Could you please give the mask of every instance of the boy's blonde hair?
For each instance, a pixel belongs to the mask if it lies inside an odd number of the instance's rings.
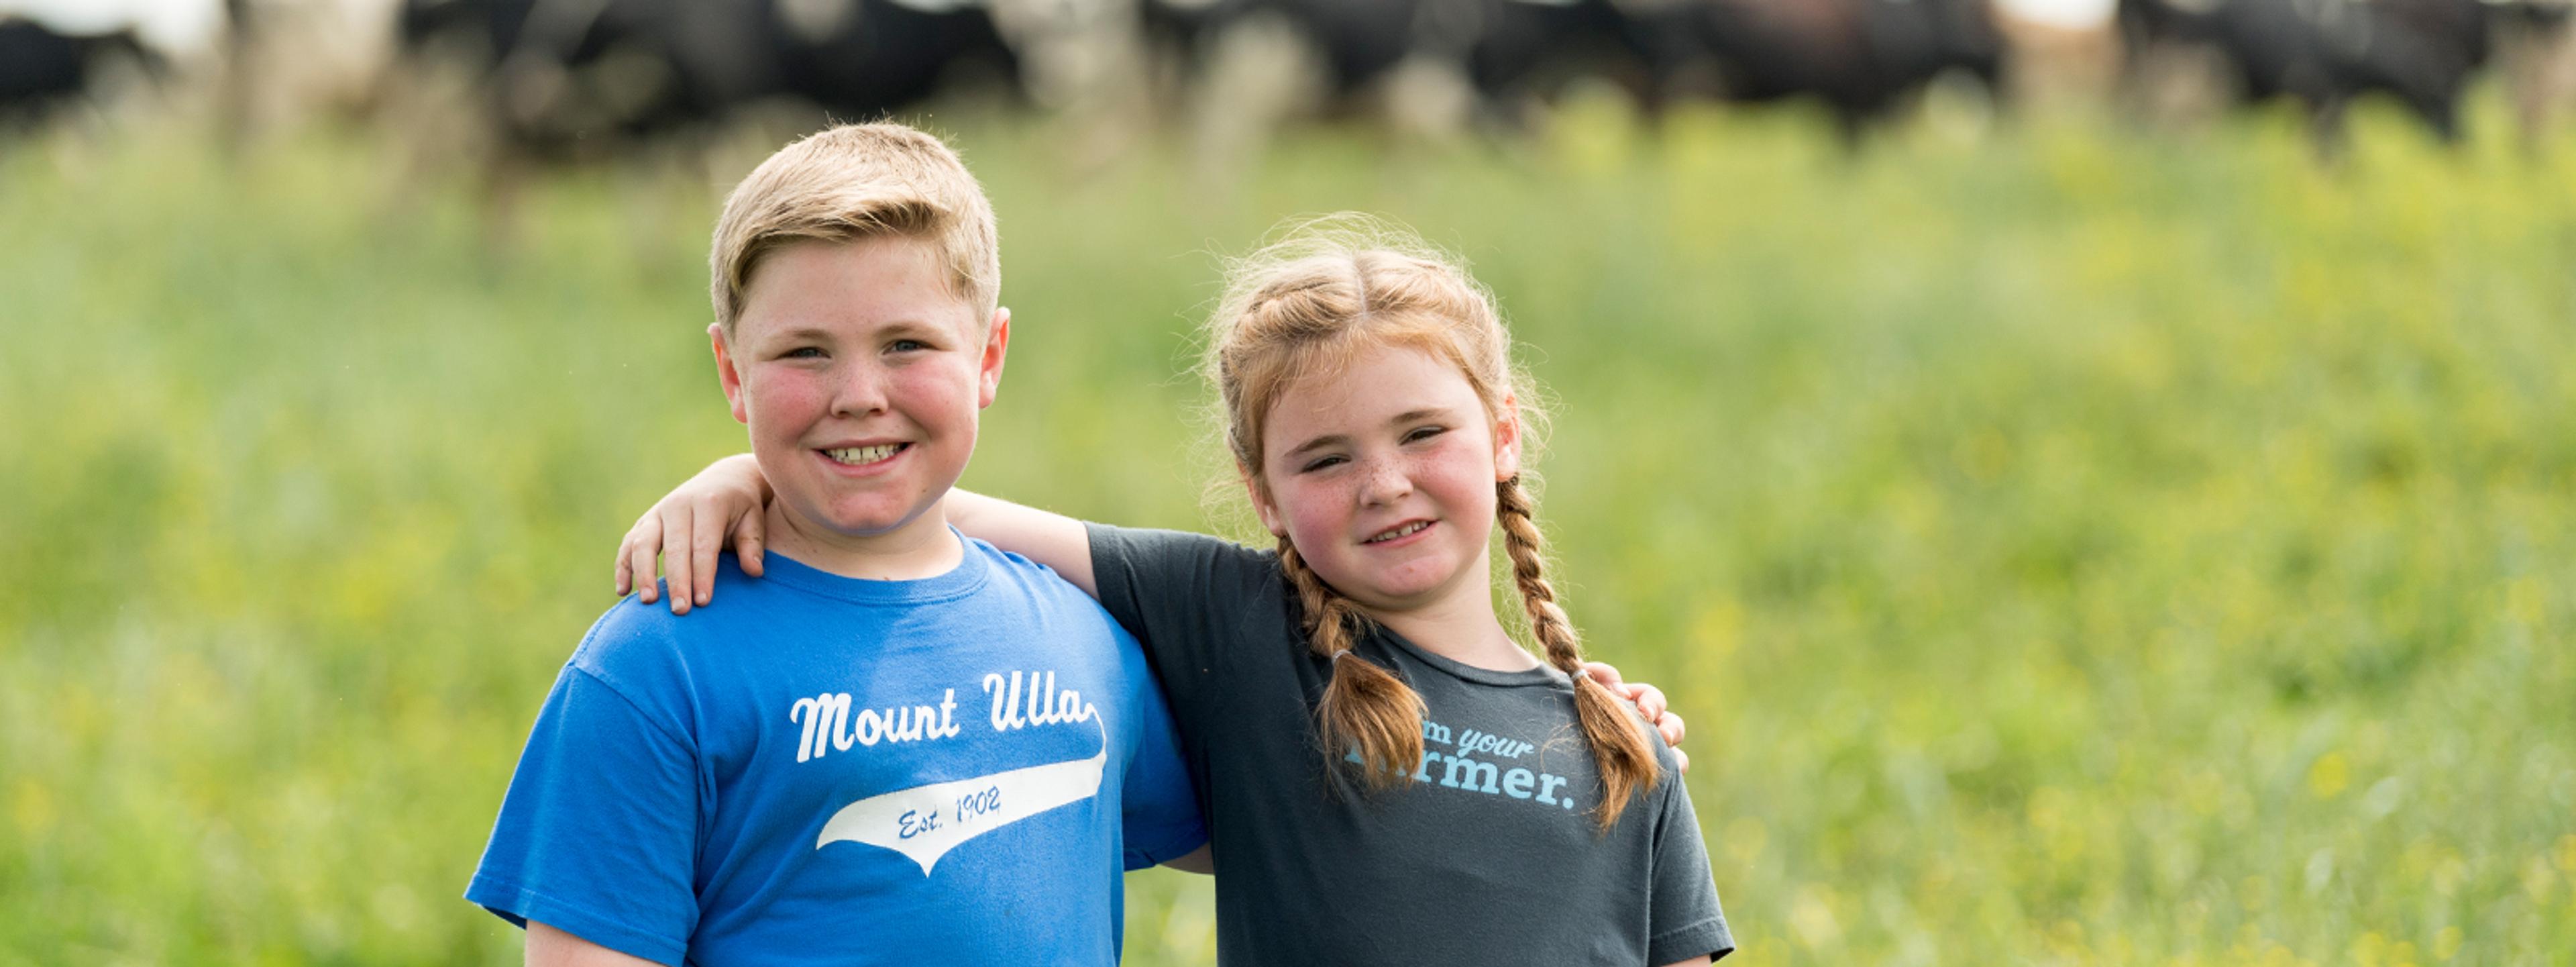
[[[760,259],[777,248],[801,240],[844,242],[891,233],[932,243],[949,271],[952,293],[978,310],[979,321],[990,318],[998,303],[998,236],[993,208],[960,158],[937,137],[899,123],[836,126],[794,142],[766,159],[731,191],[715,229],[710,257],[711,297],[718,322],[729,337],[742,310],[747,287]]]
[[[1285,237],[1237,264],[1208,330],[1205,372],[1220,394],[1227,446],[1245,478],[1268,494],[1262,467],[1265,421],[1271,408],[1300,378],[1337,369],[1361,354],[1404,348],[1420,350],[1457,367],[1493,418],[1502,419],[1507,400],[1522,421],[1525,460],[1536,446],[1531,424],[1543,422],[1533,383],[1511,361],[1512,340],[1487,291],[1448,259],[1400,228],[1367,216],[1345,213],[1294,224]],[[1346,752],[1357,751],[1365,786],[1383,788],[1421,759],[1423,707],[1418,695],[1394,673],[1349,651],[1370,623],[1366,614],[1313,570],[1289,536],[1277,539],[1280,562],[1299,599],[1303,627],[1314,654],[1336,660],[1317,711],[1319,739],[1329,768],[1338,768]],[[1496,485],[1496,513],[1518,596],[1547,661],[1573,679],[1578,718],[1603,780],[1604,796],[1594,818],[1606,831],[1636,794],[1657,782],[1659,765],[1639,722],[1618,699],[1584,672],[1580,639],[1546,575],[1545,547],[1531,491],[1517,475]]]

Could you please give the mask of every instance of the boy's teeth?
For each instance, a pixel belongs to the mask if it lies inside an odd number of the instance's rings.
[[[1378,535],[1370,539],[1371,543],[1388,541],[1406,536],[1419,531],[1430,525],[1428,521],[1417,521]]]
[[[830,449],[823,451],[836,462],[857,465],[872,463],[891,457],[901,448],[902,444],[886,444],[866,447]]]

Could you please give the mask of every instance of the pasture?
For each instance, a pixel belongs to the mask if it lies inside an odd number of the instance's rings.
[[[1691,723],[1692,788],[1743,963],[2576,964],[2576,175],[2576,139],[2517,152],[2491,96],[2471,122],[2491,135],[2446,154],[2394,113],[2362,111],[2345,166],[2320,171],[2295,120],[2276,113],[2170,139],[2070,116],[1972,134],[1939,113],[1847,158],[1808,114],[1690,112],[1651,133],[1613,107],[1580,105],[1538,139],[1509,149],[1403,147],[1332,129],[1286,139],[1227,193],[1194,189],[1186,158],[1152,150],[1077,176],[1043,132],[973,113],[941,117],[1000,210],[1015,351],[967,486],[1116,523],[1233,528],[1201,412],[1189,332],[1215,291],[1216,256],[1245,250],[1280,215],[1357,207],[1403,219],[1474,262],[1557,396],[1543,501],[1575,617],[1597,655],[1664,686]],[[224,160],[201,129],[0,145],[0,536],[0,965],[515,963],[518,932],[459,899],[540,696],[609,593],[614,542],[652,498],[744,439],[719,402],[706,347],[705,235],[722,187],[684,176],[567,172],[530,186],[511,242],[491,242],[466,172],[416,172],[376,133],[313,134]],[[1159,870],[1130,876],[1128,964],[1212,963],[1208,882]]]

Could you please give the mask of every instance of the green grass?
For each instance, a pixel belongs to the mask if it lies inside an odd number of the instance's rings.
[[[1194,187],[1185,160],[1152,152],[1075,175],[1046,136],[998,122],[947,121],[1002,212],[1015,353],[968,486],[1134,525],[1204,526],[1211,480],[1188,331],[1215,291],[1215,255],[1244,251],[1278,216],[1351,207],[1387,213],[1465,255],[1502,299],[1557,403],[1542,510],[1594,651],[1667,688],[1692,724],[1690,782],[1745,963],[2576,963],[2576,141],[2525,156],[2497,136],[2448,155],[2393,116],[2363,112],[2349,164],[2324,172],[2278,115],[2162,140],[2079,118],[2034,121],[1979,138],[1924,123],[1850,158],[1800,114],[1686,114],[1653,133],[1588,106],[1521,148],[1431,150],[1327,131],[1289,140],[1227,192]],[[0,964],[512,962],[517,933],[459,899],[542,691],[609,591],[613,542],[651,498],[744,439],[720,406],[705,347],[704,234],[717,199],[702,179],[560,174],[530,189],[515,242],[494,248],[461,172],[413,172],[381,137],[317,136],[224,162],[188,129],[0,149],[0,674]],[[1131,878],[1130,964],[1211,961],[1207,884],[1160,871]]]

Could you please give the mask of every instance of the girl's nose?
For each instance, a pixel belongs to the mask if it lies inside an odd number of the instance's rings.
[[[1362,501],[1372,506],[1389,504],[1408,496],[1412,490],[1409,475],[1399,460],[1372,460],[1366,464],[1362,492]]]

